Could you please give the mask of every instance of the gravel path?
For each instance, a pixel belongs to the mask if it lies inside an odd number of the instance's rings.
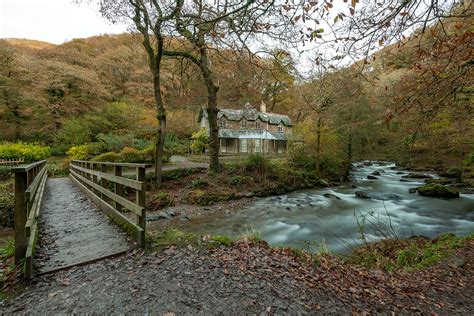
[[[378,270],[367,270],[343,263],[336,257],[330,256],[320,257],[316,265],[293,254],[291,250],[268,247],[267,243],[251,244],[241,240],[230,247],[207,248],[199,249],[189,246],[179,249],[173,247],[161,252],[144,255],[137,249],[124,256],[35,278],[25,292],[12,300],[0,302],[0,314],[163,314],[260,314],[322,314],[326,315],[375,314],[474,315],[473,243],[459,251],[455,256],[456,265],[450,261],[438,264],[428,269],[410,273],[402,272],[390,273]]]
[[[38,248],[35,257],[35,265],[38,271],[42,272],[57,268],[90,260],[127,250],[129,246],[125,233],[108,219],[106,215],[101,211],[67,178],[48,179],[40,217],[40,235]]]
[[[290,275],[274,276],[270,264],[278,264],[272,260],[256,263],[260,267],[252,272],[233,266],[231,262],[224,262],[220,251],[214,254],[191,248],[180,250],[169,250],[162,254],[139,256],[131,254],[127,257],[106,260],[83,267],[79,267],[35,279],[33,284],[27,291],[2,308],[4,313],[43,314],[123,314],[163,314],[168,312],[180,314],[260,314],[268,312],[275,313],[306,314],[315,312],[321,304],[326,312],[330,311],[337,314],[350,314],[350,306],[341,304],[336,298],[319,294]]]

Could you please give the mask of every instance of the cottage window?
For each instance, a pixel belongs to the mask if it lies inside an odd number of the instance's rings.
[[[238,140],[240,141],[240,152],[245,153],[249,152],[248,151],[248,146],[247,139],[242,139]]]
[[[221,119],[219,122],[219,127],[222,128],[226,128],[226,121],[225,119]]]
[[[258,119],[256,122],[256,129],[261,129],[261,123]]]
[[[241,122],[241,128],[246,128],[247,127],[247,123],[245,119],[244,118]]]
[[[261,148],[262,150],[261,145],[262,143],[260,139],[255,139],[255,151],[256,153],[260,153],[262,152]]]
[[[283,125],[281,122],[278,126],[278,132],[283,132],[284,131],[283,127]]]

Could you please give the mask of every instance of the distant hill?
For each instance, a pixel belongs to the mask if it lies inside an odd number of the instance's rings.
[[[51,48],[57,46],[54,44],[42,41],[27,39],[11,38],[7,38],[5,39],[10,45],[14,46],[25,47],[33,49],[39,49],[37,50]]]

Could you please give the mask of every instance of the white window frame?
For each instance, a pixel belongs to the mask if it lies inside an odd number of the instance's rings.
[[[222,128],[226,128],[226,120],[223,118],[222,117],[219,121],[219,127]]]

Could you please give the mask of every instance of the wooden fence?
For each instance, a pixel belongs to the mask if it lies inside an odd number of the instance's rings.
[[[100,162],[74,160],[70,162],[70,178],[95,204],[135,238],[137,242],[140,246],[144,246],[145,240],[145,225],[146,221],[145,204],[146,189],[145,186],[145,172],[147,167],[152,166],[147,164]],[[135,179],[124,177],[123,169],[134,169]],[[132,221],[125,213],[131,212],[136,215],[136,222]]]
[[[36,246],[36,242],[38,234],[38,224],[37,220],[41,206],[42,199],[47,177],[47,161],[43,160],[35,163],[13,167],[12,170],[15,176],[15,207],[14,216],[15,238],[15,263],[19,264],[23,258],[25,261],[25,277],[30,278],[33,273],[33,259]]]
[[[16,165],[24,163],[24,159],[22,158],[18,158],[20,159],[0,159],[0,166],[3,165]]]

